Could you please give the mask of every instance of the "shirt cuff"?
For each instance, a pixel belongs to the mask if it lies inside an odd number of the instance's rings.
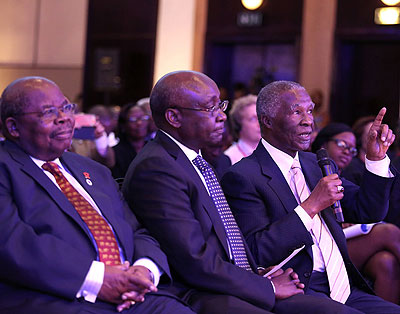
[[[308,232],[311,232],[311,230],[313,226],[313,220],[305,210],[299,205],[294,209],[294,210],[299,217],[303,223]]]
[[[143,266],[145,267],[153,274],[154,282],[153,282],[155,286],[157,286],[160,280],[161,274],[162,276],[163,272],[151,259],[147,258],[143,257],[145,258],[141,258],[135,261],[133,265],[136,266]]]
[[[103,157],[106,155],[108,147],[108,139],[106,133],[104,132],[102,136],[98,138],[95,139],[95,142],[96,148],[99,154]]]
[[[392,173],[389,168],[390,162],[390,158],[386,155],[384,159],[377,161],[372,161],[365,158],[365,165],[367,170],[376,175],[381,177],[390,178],[395,177]]]
[[[274,283],[273,283],[271,279],[270,282],[272,286],[274,294],[276,294],[276,291]]]
[[[77,293],[76,298],[83,297],[87,302],[95,303],[98,294],[101,288],[104,279],[105,267],[104,263],[97,261],[93,261],[89,270],[81,287]]]

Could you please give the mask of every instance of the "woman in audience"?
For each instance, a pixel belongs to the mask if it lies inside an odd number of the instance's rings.
[[[400,229],[395,225],[388,223],[380,223],[375,225],[368,234],[358,236],[347,240],[349,254],[353,262],[362,273],[373,281],[374,290],[377,295],[388,301],[399,303],[400,297]],[[348,166],[354,157],[358,156],[358,152],[356,146],[356,137],[351,128],[345,124],[339,123],[331,123],[321,130],[317,136],[312,146],[313,153],[322,147],[326,148],[329,155],[335,162],[339,168],[339,172],[343,175],[342,170]],[[363,153],[362,159],[365,160],[365,151],[360,144],[360,149]],[[352,224],[344,224],[345,228]]]
[[[112,173],[115,179],[124,178],[128,168],[131,162],[142,148],[146,142],[145,139],[147,135],[149,117],[143,107],[135,105],[134,103],[129,103],[121,108],[118,121],[117,134],[120,140],[118,144],[113,147],[115,154],[115,165],[112,169]]]
[[[229,113],[229,119],[234,139],[236,142],[231,145],[224,153],[226,155],[230,158],[232,165],[239,161],[244,157],[246,157],[254,151],[258,144],[261,137],[261,133],[256,111],[256,104],[257,96],[253,95],[246,95],[248,96],[241,97],[235,100]]]

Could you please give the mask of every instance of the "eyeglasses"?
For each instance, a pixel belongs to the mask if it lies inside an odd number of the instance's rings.
[[[215,114],[217,111],[222,110],[223,112],[227,109],[229,102],[228,100],[223,100],[225,101],[221,101],[217,104],[216,104],[209,108],[198,108],[180,107],[173,107],[173,108],[190,110],[195,111],[201,111],[210,112],[211,114]]]
[[[77,105],[72,103],[68,103],[60,107],[50,107],[46,108],[41,111],[31,112],[24,112],[17,115],[19,115],[38,114],[41,119],[46,120],[53,120],[59,117],[59,111],[62,111],[64,114],[72,116],[75,111]]]
[[[129,122],[136,123],[140,121],[148,121],[150,117],[147,115],[143,115],[145,116],[137,117],[129,117],[128,120]]]
[[[349,150],[349,151],[354,158],[357,154],[357,148],[349,146],[348,146],[344,140],[336,139],[331,139],[329,140],[335,142],[336,145],[343,150]]]

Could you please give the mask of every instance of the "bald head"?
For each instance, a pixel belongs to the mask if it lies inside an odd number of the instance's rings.
[[[0,114],[3,125],[4,128],[5,122],[8,117],[14,117],[24,112],[25,108],[31,104],[33,100],[32,94],[38,94],[42,93],[43,86],[54,86],[55,88],[59,88],[55,83],[50,80],[43,77],[25,77],[16,80],[9,84],[4,90],[1,97],[1,101],[0,106],[1,112]]]
[[[165,115],[166,109],[173,107],[186,107],[191,106],[201,101],[204,97],[204,91],[208,89],[211,86],[218,89],[214,81],[204,74],[199,72],[191,71],[178,71],[169,73],[164,76],[157,82],[152,91],[150,97],[150,104],[154,121],[159,128],[160,128],[166,125]]]
[[[2,121],[4,122],[3,131],[8,140],[11,140],[30,156],[46,161],[60,157],[65,150],[70,146],[73,133],[74,121],[73,112],[75,105],[69,102],[55,83],[43,77],[26,77],[12,82],[4,91],[2,95],[1,110]]]

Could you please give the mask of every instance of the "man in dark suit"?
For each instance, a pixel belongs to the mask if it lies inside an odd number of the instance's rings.
[[[367,155],[367,169],[363,184],[359,187],[341,178],[335,173],[323,178],[314,153],[302,152],[309,147],[313,121],[312,113],[314,105],[305,89],[297,83],[284,81],[268,84],[260,93],[257,100],[257,112],[263,137],[254,153],[229,169],[222,179],[221,184],[240,227],[257,262],[263,264],[276,264],[283,260],[296,248],[306,246],[284,266],[293,268],[305,284],[305,294],[320,297],[316,307],[321,313],[339,312],[343,311],[371,313],[400,313],[400,308],[373,295],[366,283],[349,259],[344,234],[330,207],[336,201],[341,200],[346,221],[358,223],[378,221],[385,217],[388,205],[388,197],[393,180],[386,151],[394,140],[394,134],[382,121],[385,111],[384,107],[379,113],[370,131]],[[300,184],[298,174],[302,176],[304,184]]]
[[[70,145],[73,133],[75,104],[71,104],[52,81],[39,77],[29,77],[15,80],[3,92],[1,102],[1,116],[6,139],[0,147],[0,313],[113,313],[124,310],[130,313],[194,313],[173,296],[155,294],[161,274],[163,281],[169,281],[169,270],[166,258],[156,241],[141,228],[135,217],[124,202],[108,169],[92,160],[65,151]]]
[[[201,148],[221,140],[226,117],[224,113],[227,103],[220,101],[217,85],[208,77],[201,73],[189,71],[180,71],[167,74],[157,82],[151,93],[150,103],[154,119],[159,130],[154,140],[148,143],[131,164],[123,185],[123,194],[138,218],[160,243],[161,247],[168,257],[175,283],[175,293],[184,298],[198,313],[266,313],[270,310],[279,310],[279,304],[286,303],[290,309],[287,313],[301,312],[298,301],[304,297],[296,274],[286,272],[269,280],[257,274],[256,265],[239,231],[213,172],[202,173],[211,169],[202,160],[200,153]],[[230,235],[236,227],[237,232],[235,239]],[[202,161],[204,168],[197,164]]]

